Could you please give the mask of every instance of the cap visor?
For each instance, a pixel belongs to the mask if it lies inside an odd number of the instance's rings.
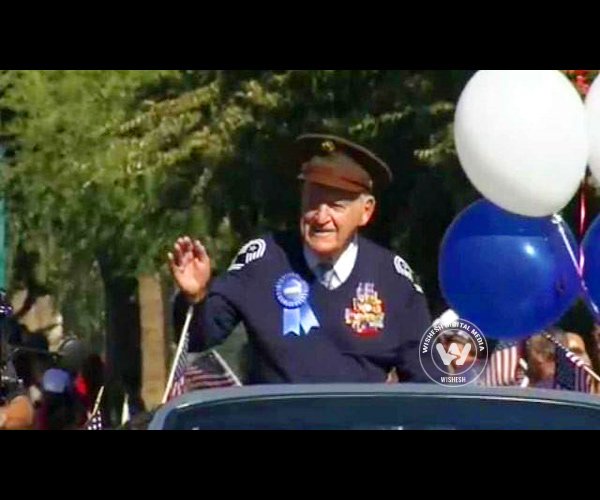
[[[297,178],[304,181],[335,188],[355,193],[367,192],[369,191],[366,187],[339,177],[334,177],[313,172],[309,174],[301,174]]]

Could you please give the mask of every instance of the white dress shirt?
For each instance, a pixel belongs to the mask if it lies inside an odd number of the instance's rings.
[[[358,248],[357,237],[355,236],[348,246],[335,262],[327,263],[322,263],[317,255],[306,245],[304,245],[304,256],[309,268],[326,288],[331,289],[335,289],[342,285],[349,277],[354,267],[358,252]],[[333,266],[329,272],[324,273],[320,266],[323,264],[328,264]]]

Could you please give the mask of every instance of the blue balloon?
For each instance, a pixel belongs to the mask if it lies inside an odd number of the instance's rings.
[[[587,231],[582,243],[582,247],[584,256],[583,277],[586,303],[596,322],[600,324],[600,215],[594,221]]]
[[[557,322],[570,308],[581,292],[581,282],[575,262],[578,252],[575,238],[566,224],[549,217],[537,218],[527,217],[507,212],[485,200],[479,200],[458,215],[445,234],[440,251],[439,274],[441,289],[447,301],[460,316],[476,324],[486,336],[498,339],[521,339],[546,328]],[[570,253],[564,238],[569,241]]]

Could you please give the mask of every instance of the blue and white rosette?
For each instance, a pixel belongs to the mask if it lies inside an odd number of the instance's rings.
[[[283,336],[292,333],[300,337],[302,330],[306,336],[311,328],[320,326],[318,321],[315,315],[307,301],[309,292],[309,286],[297,273],[287,273],[277,280],[275,290],[276,298],[283,308]]]

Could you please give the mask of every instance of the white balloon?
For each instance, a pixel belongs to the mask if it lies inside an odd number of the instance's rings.
[[[472,184],[489,200],[506,210],[523,215],[538,217],[551,215],[563,209],[574,196],[584,176],[589,154],[585,108],[579,95],[571,82],[559,70],[481,70],[474,75],[461,94],[456,110],[454,127],[455,143],[461,165]]]
[[[590,155],[589,156],[589,167],[596,180],[600,182],[600,78],[596,77],[590,88],[586,97],[585,104],[588,127]]]

